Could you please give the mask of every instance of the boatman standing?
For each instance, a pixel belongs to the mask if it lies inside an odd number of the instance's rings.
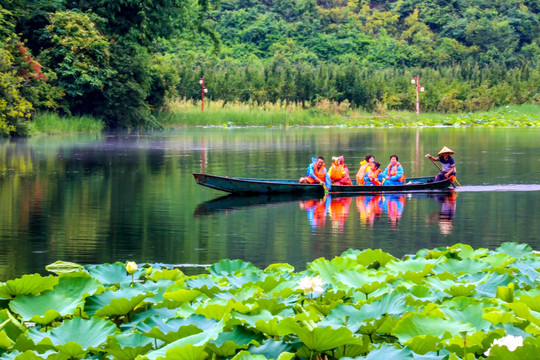
[[[455,160],[451,155],[455,153],[450,149],[445,146],[439,151],[438,158],[426,153],[425,157],[430,159],[433,161],[440,161],[442,167],[442,171],[436,176],[435,181],[440,181],[451,178],[452,176],[456,177]]]

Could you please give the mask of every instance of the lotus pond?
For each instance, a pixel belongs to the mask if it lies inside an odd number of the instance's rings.
[[[490,359],[536,359],[540,349],[540,255],[525,244],[504,243],[494,250],[461,244],[429,250],[425,249],[399,259],[380,250],[349,250],[330,260],[321,257],[309,263],[305,270],[297,272],[289,264],[277,263],[261,269],[241,260],[223,260],[209,267],[205,273],[188,276],[179,269],[169,265],[121,263],[83,266],[71,263],[58,262],[47,267],[54,275],[27,275],[0,284],[1,312],[0,339],[1,359],[231,359],[483,359],[489,355]]]

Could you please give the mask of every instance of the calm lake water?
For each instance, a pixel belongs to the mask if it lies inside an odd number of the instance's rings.
[[[429,128],[425,129],[265,128],[224,129],[220,128],[187,128],[150,134],[46,137],[17,140],[0,140],[0,280],[6,280],[26,273],[43,272],[46,265],[59,260],[88,264],[131,260],[175,264],[211,264],[223,258],[243,259],[263,268],[274,262],[287,262],[302,271],[308,262],[320,257],[331,258],[350,248],[380,248],[398,257],[426,248],[432,248],[462,242],[477,247],[495,248],[504,241],[524,242],[540,250],[540,129]],[[424,154],[435,154],[444,145],[454,149],[461,189],[453,195],[367,196],[317,199],[298,199],[283,197],[259,197],[243,199],[222,198],[222,193],[196,185],[190,173],[204,171],[212,174],[266,178],[298,178],[304,174],[312,155],[323,155],[327,159],[342,154],[354,174],[366,153],[371,153],[385,166],[391,154],[397,153],[408,177],[436,174],[437,170]]]

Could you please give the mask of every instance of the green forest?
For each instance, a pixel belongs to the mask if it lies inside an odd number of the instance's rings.
[[[504,105],[540,103],[540,0],[400,0],[396,1],[342,0],[117,0],[103,1],[81,0],[0,0],[0,135],[26,135],[36,114],[51,113],[67,117],[88,116],[100,119],[110,128],[160,127],[159,115],[171,111],[170,104],[176,100],[201,101],[200,79],[204,76],[208,99],[222,103],[236,102],[259,106],[269,103],[311,107],[321,102],[344,104],[349,108],[372,112],[391,110],[410,110],[414,108],[416,86],[411,84],[411,77],[418,76],[426,91],[421,94],[423,111],[446,113],[483,111]]]

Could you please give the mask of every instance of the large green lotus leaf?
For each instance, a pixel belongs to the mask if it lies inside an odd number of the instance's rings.
[[[269,299],[263,299],[258,299],[254,300],[254,303],[261,309],[262,309],[266,310],[275,315],[280,313],[287,309],[290,309],[291,305],[287,303],[282,299],[277,299],[273,298]]]
[[[180,306],[185,303],[189,303],[196,299],[196,298],[202,294],[200,291],[196,290],[179,289],[172,291],[167,291],[163,294],[163,298],[166,299],[163,303],[167,308],[171,309],[176,308]]]
[[[454,250],[454,253],[456,253],[458,258],[463,259],[472,259],[476,258],[479,254],[475,254],[475,250],[469,245],[467,244],[457,243],[447,248],[451,251]],[[484,254],[487,253],[488,249],[478,249],[480,250],[484,250],[480,253]]]
[[[511,265],[513,266],[511,267],[517,268],[520,275],[525,275],[530,281],[526,283],[532,287],[535,287],[536,283],[540,280],[540,272],[536,271],[534,268],[523,261],[517,261]]]
[[[457,274],[455,273],[470,274],[480,272],[489,266],[488,264],[468,259],[462,260],[450,259],[445,262],[438,264],[433,270],[435,274],[446,272]]]
[[[74,299],[83,298],[83,299],[96,293],[100,285],[98,281],[90,276],[88,273],[81,271],[65,273],[59,276],[59,282],[54,288],[53,292],[60,294],[65,294],[69,297]]]
[[[482,317],[484,313],[483,311],[484,305],[480,303],[476,304],[472,304],[466,307],[460,309],[456,308],[441,308],[442,312],[447,315],[447,317],[453,320],[460,321],[471,324],[478,331],[487,331],[491,327],[491,323]]]
[[[540,312],[540,295],[536,295],[534,298],[526,294],[527,295],[524,295],[519,298],[519,302],[525,303],[531,310],[536,312]]]
[[[430,352],[440,350],[443,346],[438,336],[427,334],[425,335],[419,335],[412,338],[405,342],[404,345],[408,346],[411,350],[418,354],[423,355]]]
[[[234,310],[244,313],[248,312],[252,309],[249,306],[239,302],[235,302],[234,300],[230,300],[225,303],[213,303],[206,305],[202,305],[195,309],[195,314],[200,314],[206,317],[220,320],[226,315],[230,314]]]
[[[267,339],[260,346],[252,345],[246,350],[253,354],[263,355],[269,359],[279,359],[281,354],[294,354],[297,349],[301,343],[279,341],[272,339]]]
[[[365,294],[369,294],[382,287],[386,286],[387,283],[396,279],[392,276],[384,275],[385,274],[379,275],[371,276],[363,272],[352,271],[350,270],[346,270],[342,272],[335,275],[335,279],[349,287],[357,288],[360,291]]]
[[[216,294],[215,297],[216,299],[229,300],[235,300],[236,302],[251,303],[257,298],[261,297],[261,290],[254,286],[231,290],[230,292]]]
[[[2,360],[40,360],[44,359],[51,360],[69,360],[69,355],[60,353],[53,351],[46,351],[43,353],[38,353],[34,351],[29,351],[29,350],[22,353],[18,351],[14,351],[10,353],[4,353],[0,358]]]
[[[409,348],[399,348],[394,345],[386,344],[381,344],[380,348],[372,350],[365,358],[367,360],[393,359],[398,359],[402,360],[409,359],[413,359],[413,356]]]
[[[465,344],[468,353],[484,353],[484,343],[490,334],[483,332],[476,332],[472,334],[466,334],[466,338],[458,334],[449,339],[445,340],[445,348],[451,352],[457,354],[461,357],[463,357],[465,353]]]
[[[135,328],[138,324],[147,319],[154,318],[160,318],[165,321],[178,316],[177,311],[178,309],[157,308],[153,307],[150,307],[143,311],[135,313],[130,316],[131,321],[129,323],[125,323],[121,325],[123,330],[129,330]]]
[[[186,276],[181,270],[177,269],[159,269],[161,270],[153,271],[148,277],[147,275],[147,279],[154,281],[162,280],[167,280],[176,281],[185,278]]]
[[[299,323],[295,323],[294,332],[301,341],[306,346],[311,350],[317,352],[321,352],[337,348],[337,347],[345,345],[362,345],[363,343],[362,339],[355,337],[353,333],[347,328],[341,328],[335,329],[331,327],[316,327],[311,330],[306,327],[302,327]]]
[[[511,351],[505,346],[501,346],[497,345],[491,347],[488,359],[501,360],[537,360],[540,352],[540,337],[526,337],[523,341],[523,346],[517,347],[515,350]]]
[[[247,349],[250,345],[255,343],[258,344],[261,340],[261,336],[247,330],[240,326],[234,326],[232,330],[220,333],[217,339],[208,341],[206,352],[210,351],[218,356],[227,357],[232,356],[236,353],[238,349]]]
[[[111,355],[116,359],[121,360],[134,360],[138,355],[142,355],[153,349],[153,344],[154,340],[141,334],[131,332],[127,333],[118,334],[110,341],[109,341],[104,349],[105,352]]]
[[[115,325],[110,321],[95,317],[88,320],[77,317],[66,321],[57,327],[47,332],[42,332],[32,329],[28,332],[27,336],[36,344],[53,345],[55,349],[68,354],[73,357],[79,357],[84,356],[84,353],[92,349],[96,349],[100,346],[106,343],[109,336],[114,335],[117,329]]]
[[[76,272],[82,269],[82,265],[76,264],[76,263],[61,261],[57,261],[52,264],[47,265],[45,268],[48,271],[53,272],[59,275],[66,273]]]
[[[264,271],[265,273],[278,274],[282,276],[286,274],[294,272],[294,267],[289,264],[285,263],[276,263],[269,265]]]
[[[1,332],[0,330],[0,349],[9,349],[14,343],[14,341],[10,339],[6,332],[2,330]]]
[[[391,333],[398,338],[402,344],[417,336],[428,335],[432,335],[439,338],[449,338],[453,334],[463,331],[474,331],[474,327],[469,324],[452,320],[446,320],[438,317],[434,317],[412,313],[409,313],[399,320],[399,321]]]
[[[486,257],[481,260],[485,262],[488,264],[493,268],[504,268],[512,263],[516,261],[517,260],[509,255],[502,253],[493,253]]]
[[[164,307],[165,305],[164,303],[168,301],[164,299],[164,294],[175,282],[169,280],[163,279],[159,279],[157,282],[147,281],[143,283],[135,283],[133,287],[141,292],[149,292],[153,293],[153,296],[146,298],[145,301],[146,302],[153,305],[157,307]]]
[[[498,248],[495,250],[499,253],[503,253],[511,256],[517,259],[519,259],[531,253],[532,249],[529,245],[525,244],[519,244],[515,242],[505,242]]]
[[[249,270],[244,273],[234,275],[230,274],[224,275],[228,281],[232,288],[240,288],[247,284],[255,284],[256,282],[263,281],[268,276],[260,271],[255,271]]]
[[[247,323],[250,327],[255,328],[258,321],[264,321],[266,322],[271,320],[275,318],[275,317],[270,311],[266,310],[262,310],[257,314],[249,315],[237,312],[232,312],[233,317],[242,321],[242,323]]]
[[[166,322],[159,318],[149,318],[138,324],[137,329],[147,336],[159,339],[167,343],[170,343],[184,337],[205,331],[212,328],[216,325],[217,321],[213,319],[209,319],[201,315],[193,315],[186,319],[177,318],[171,319]]]
[[[354,260],[349,258],[336,257],[329,261],[323,258],[316,259],[309,265],[308,269],[320,276],[324,283],[333,283],[333,276],[337,273],[346,270],[353,270],[357,271],[362,269],[363,267]]]
[[[486,311],[482,317],[490,322],[494,325],[511,323],[515,323],[519,322],[519,320],[513,313],[506,311],[498,309],[493,309],[495,310]]]
[[[409,271],[420,273],[424,275],[428,274],[438,263],[443,261],[440,259],[432,259],[419,258],[415,259],[408,259],[404,261],[400,261],[394,260],[387,263],[385,267],[390,272],[397,274],[403,274]]]
[[[224,322],[220,321],[212,328],[203,332],[180,339],[173,342],[157,350],[151,351],[142,358],[151,360],[164,359],[171,359],[198,360],[199,358],[194,356],[200,356],[206,345],[210,340],[216,339],[223,330],[224,326]],[[198,350],[202,351],[197,354]]]
[[[279,276],[267,276],[263,279],[265,280],[260,280],[256,282],[255,282],[254,286],[255,286],[261,289],[266,293],[269,293],[278,286],[281,282],[286,280],[283,277]]]
[[[34,274],[30,275],[24,275],[20,278],[13,280],[9,280],[0,286],[0,299],[10,299],[19,295],[39,295],[42,291],[51,290],[58,282],[58,277],[50,275],[51,276],[43,277],[38,274]]]
[[[79,307],[84,306],[84,300],[81,298],[75,299],[71,298],[64,294],[60,294],[52,291],[47,291],[37,296],[29,295],[19,295],[9,303],[12,311],[20,315],[24,321],[32,321],[41,324],[48,324],[58,317],[63,317],[67,315],[73,315]]]
[[[126,315],[147,298],[155,295],[151,292],[141,292],[141,289],[134,287],[124,287],[115,291],[111,289],[99,294],[88,297],[86,301],[85,312],[91,316],[93,315],[100,316],[113,316]]]
[[[242,350],[244,351],[241,351],[230,360],[269,360],[263,355],[253,355],[248,352],[248,351]]]
[[[210,297],[212,297],[217,293],[223,291],[227,291],[231,288],[228,286],[221,286],[212,279],[208,275],[204,274],[205,275],[200,275],[196,277],[192,277],[185,281],[185,285],[187,289],[197,290],[205,294]]]
[[[367,249],[359,253],[356,257],[356,261],[360,264],[366,267],[376,262],[381,266],[384,266],[390,261],[396,260],[396,258],[385,252],[380,249]]]
[[[90,265],[85,266],[85,267],[92,277],[96,278],[99,282],[105,285],[109,285],[125,283],[131,283],[132,279],[132,276],[127,274],[124,264],[120,263],[116,263],[112,264]],[[137,273],[141,273],[140,269]],[[134,276],[135,280],[138,277]]]
[[[11,341],[15,342],[21,333],[26,332],[27,328],[23,325],[10,313],[8,309],[2,309],[0,312],[0,328]]]
[[[491,298],[496,296],[497,288],[500,286],[507,286],[511,282],[511,278],[507,274],[489,273],[484,276],[481,280],[475,283],[476,289],[477,294],[486,297]]]
[[[529,321],[537,326],[540,326],[540,313],[534,312],[523,302],[515,302],[511,303],[507,303],[503,305],[512,310],[518,317]]]
[[[234,260],[224,259],[213,265],[208,269],[211,275],[218,276],[233,274],[240,272],[245,272],[246,268],[254,271],[258,271],[262,272],[261,270],[253,266],[251,263],[240,260]]]

